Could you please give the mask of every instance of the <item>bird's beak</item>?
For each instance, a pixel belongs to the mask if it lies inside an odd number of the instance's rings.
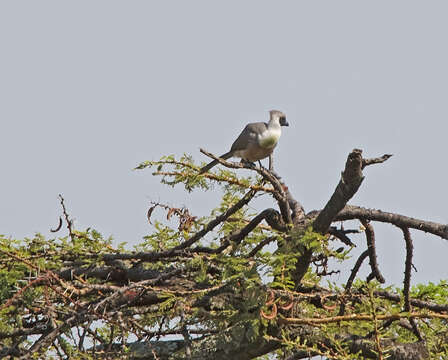
[[[285,116],[281,116],[280,119],[280,125],[283,126],[289,126],[289,124],[286,120],[286,117]]]

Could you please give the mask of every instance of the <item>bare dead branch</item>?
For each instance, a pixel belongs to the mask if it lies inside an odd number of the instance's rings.
[[[439,304],[418,299],[412,299],[411,297],[410,302],[411,305],[419,308],[426,309],[436,312],[448,312],[448,304]],[[400,295],[392,293],[385,291],[374,291],[375,296],[381,297],[398,303],[401,301]]]
[[[404,305],[404,311],[411,312],[410,295],[410,284],[412,268],[413,246],[412,239],[408,228],[402,228],[403,234],[405,240],[406,246],[406,255],[404,277],[403,285]],[[409,319],[412,328],[414,333],[418,340],[423,341],[422,337],[418,329],[418,328],[414,318]]]
[[[252,219],[247,225],[240,230],[228,236],[220,242],[223,244],[219,247],[210,251],[213,253],[220,253],[225,250],[228,246],[232,244],[237,245],[251,232],[256,228],[261,221],[265,220],[272,215],[273,209],[266,209]]]
[[[406,246],[406,256],[404,276],[403,286],[404,302],[404,311],[409,312],[411,311],[411,307],[409,298],[411,273],[412,269],[412,265],[413,247],[411,236],[408,228],[402,228],[403,234],[405,240]]]
[[[323,210],[319,212],[312,225],[314,231],[322,234],[326,234],[332,222],[335,221],[338,214],[358,190],[364,178],[362,171],[362,150],[358,149],[354,149],[348,156],[344,171],[342,172],[341,179],[329,201],[328,201]],[[310,249],[304,249],[303,254],[298,261],[294,275],[294,280],[298,286],[309,266],[312,256]],[[314,212],[311,216],[315,216]]]
[[[348,314],[350,315],[336,316],[324,318],[286,318],[282,320],[285,324],[303,324],[315,326],[322,324],[326,324],[344,321],[368,321],[370,322],[374,320],[373,314]],[[448,314],[433,313],[421,312],[412,312],[408,314],[377,314],[376,316],[378,320],[394,320],[414,318],[419,319],[448,319]]]
[[[328,230],[329,234],[335,237],[345,244],[346,245],[352,247],[356,246],[355,245],[347,235],[347,234],[352,233],[358,233],[361,231],[357,230],[348,230],[338,229],[334,226],[333,226]]]
[[[352,270],[349,278],[347,281],[345,288],[345,293],[351,292],[351,288],[357,274],[363,262],[369,255],[369,250],[365,250],[358,258]],[[340,307],[339,311],[339,315],[344,315],[345,313],[346,303],[342,301]]]
[[[349,278],[346,284],[345,289],[346,292],[350,291],[351,287],[356,276],[363,262],[369,255],[369,250],[365,250],[358,258],[352,270]]]
[[[347,205],[338,213],[334,220],[336,221],[340,221],[356,219],[364,219],[372,221],[377,221],[392,224],[400,228],[406,227],[430,233],[442,238],[448,240],[448,224],[441,224],[429,221],[426,221],[406,216],[374,209],[369,209],[357,206]]]
[[[364,178],[362,171],[362,150],[354,149],[348,156],[346,163],[345,169],[342,173],[341,179],[330,199],[314,221],[313,226],[314,231],[325,234],[338,213],[343,209],[346,204],[358,190]]]
[[[376,158],[363,159],[362,164],[362,169],[363,169],[367,166],[374,164],[382,163],[389,159],[389,158],[393,156],[392,154],[386,154],[380,157]]]
[[[375,236],[373,226],[365,220],[361,219],[362,224],[365,228],[366,238],[368,247],[369,257],[369,261],[372,272],[369,278],[375,278],[381,283],[385,283],[385,280],[379,269],[377,261],[376,249],[375,240]]]

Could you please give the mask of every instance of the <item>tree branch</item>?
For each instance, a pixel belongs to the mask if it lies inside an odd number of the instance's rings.
[[[201,230],[188,239],[188,240],[174,248],[173,249],[174,251],[184,249],[190,246],[204,236],[218,225],[224,221],[233,214],[244,206],[248,204],[255,195],[257,191],[251,190],[245,194],[242,199],[228,209],[228,210],[211,221]]]
[[[413,246],[412,239],[408,228],[402,228],[403,234],[405,240],[406,246],[406,255],[403,292],[404,296],[404,311],[411,312],[410,295],[410,283],[412,268]],[[414,318],[409,319],[414,333],[420,342],[423,340],[416,323]]]
[[[286,186],[279,181],[275,175],[268,170],[262,167],[254,167],[246,164],[240,163],[235,163],[226,161],[210,153],[203,149],[199,149],[202,153],[217,161],[221,164],[228,168],[238,169],[239,168],[247,169],[256,171],[258,173],[273,186],[275,192],[272,193],[278,204],[284,221],[287,223],[291,223],[292,222],[290,205],[290,201],[288,201],[288,197],[285,192]]]
[[[363,262],[369,255],[369,250],[365,250],[359,257],[356,262],[355,265],[352,270],[349,278],[347,281],[345,288],[345,293],[346,293],[350,292],[353,282]],[[339,315],[344,315],[345,313],[345,302],[341,302],[340,308],[339,311]]]
[[[364,219],[360,219],[365,229],[366,236],[368,248],[369,260],[372,271],[368,278],[368,282],[370,279],[375,278],[381,283],[385,283],[385,280],[380,271],[378,265],[377,260],[375,240],[375,236],[373,226]]]
[[[347,205],[338,213],[334,220],[335,221],[342,221],[356,219],[363,219],[382,222],[392,224],[400,228],[406,227],[430,233],[438,236],[444,239],[448,240],[448,225],[418,219],[398,214],[386,212],[379,210],[360,207],[351,205]]]
[[[348,156],[346,163],[345,169],[342,173],[341,179],[330,199],[314,221],[313,226],[314,231],[325,234],[336,216],[344,207],[348,201],[352,198],[359,188],[364,178],[362,171],[362,150],[354,149]]]
[[[362,171],[363,165],[362,150],[358,149],[354,149],[348,156],[344,171],[342,172],[341,179],[329,201],[328,201],[323,210],[319,212],[312,224],[313,230],[321,234],[326,234],[331,224],[339,213],[358,190],[364,178]],[[298,285],[308,269],[312,256],[312,251],[305,248],[302,252],[303,255],[298,259],[294,276],[294,282]],[[316,214],[314,212],[308,216],[311,217]],[[364,160],[368,162],[369,160]]]
[[[382,156],[377,158],[363,159],[362,164],[362,169],[363,169],[367,166],[374,164],[382,163],[389,159],[389,158],[393,156],[392,154],[386,154]]]

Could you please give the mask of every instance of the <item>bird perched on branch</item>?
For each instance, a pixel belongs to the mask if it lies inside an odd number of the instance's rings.
[[[281,135],[281,126],[289,126],[285,114],[277,110],[270,110],[270,119],[268,123],[260,122],[248,124],[234,142],[230,150],[226,153],[220,156],[220,158],[225,159],[233,157],[239,157],[243,161],[251,163],[269,157],[269,170],[272,170],[273,166],[273,162],[272,155],[273,151],[276,146]],[[214,160],[199,170],[201,174],[208,171],[213,167],[218,164],[218,160]]]

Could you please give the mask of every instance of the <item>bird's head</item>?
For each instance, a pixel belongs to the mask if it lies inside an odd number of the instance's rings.
[[[286,119],[286,115],[282,112],[277,110],[271,110],[270,113],[270,120],[276,122],[281,126],[289,126],[289,124]]]

